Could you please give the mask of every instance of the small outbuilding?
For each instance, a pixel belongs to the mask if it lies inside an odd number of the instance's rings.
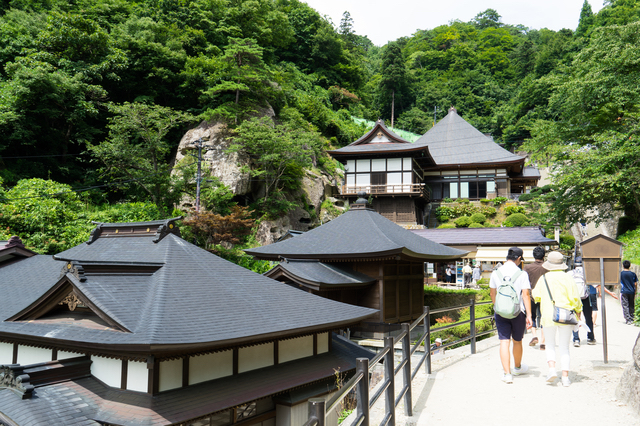
[[[409,321],[418,317],[423,313],[423,290],[425,262],[447,262],[462,258],[468,251],[448,247],[418,236],[389,220],[367,207],[366,201],[362,196],[346,213],[319,227],[291,239],[246,251],[257,258],[269,260],[281,260],[280,264],[265,274],[306,291],[331,299],[379,310],[379,312],[370,316],[368,323],[397,323]]]

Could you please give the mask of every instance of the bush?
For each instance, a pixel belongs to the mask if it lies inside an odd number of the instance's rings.
[[[573,235],[565,232],[560,234],[560,248],[566,250],[570,250],[574,249],[575,245],[575,236],[574,238]]]
[[[519,201],[523,202],[532,200],[538,194],[534,194],[533,192],[528,194],[523,194],[519,197]]]
[[[480,199],[480,203],[483,204],[487,204],[492,201],[486,198],[483,199]]]
[[[486,222],[486,216],[481,213],[475,213],[470,216],[472,223],[474,222],[480,224],[484,224],[482,223]]]
[[[470,202],[471,201],[467,198],[464,199],[462,198],[456,200],[457,203],[469,204]]]
[[[478,211],[487,217],[493,217],[496,215],[497,211],[498,210],[494,207],[488,206],[481,206]]]
[[[444,198],[443,201],[445,203],[452,203],[453,201],[452,199],[447,197],[448,198]]]
[[[505,207],[505,213],[508,215],[510,215],[518,213],[525,213],[525,209],[523,206],[515,205],[510,205]]]
[[[505,226],[507,226],[506,223],[508,222],[513,225],[511,226],[519,227],[527,224],[528,223],[528,219],[524,214],[520,213],[515,213],[508,216],[505,221]]]
[[[468,216],[462,216],[455,220],[455,226],[458,227],[468,227],[471,223],[472,222],[470,217]]]
[[[443,223],[444,223],[448,222],[450,218],[449,217],[445,215],[446,216],[438,216],[437,218],[438,222]]]
[[[493,199],[494,206],[495,205],[499,205],[507,201],[509,199],[506,197],[497,197]]]
[[[473,222],[467,227],[472,228],[484,228],[484,225],[480,223],[474,222]]]
[[[455,224],[451,223],[445,223],[440,225],[436,228],[440,229],[443,229],[456,228]]]

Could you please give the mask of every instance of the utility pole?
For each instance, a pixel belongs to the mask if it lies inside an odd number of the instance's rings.
[[[200,203],[201,181],[202,180],[201,173],[202,153],[203,143],[203,139],[199,138],[195,143],[198,149],[197,160],[197,168],[196,185],[197,183],[196,192],[196,212],[200,212]]]
[[[395,96],[395,90],[392,90],[392,101],[391,120],[391,127],[393,130],[394,126],[394,114]]]

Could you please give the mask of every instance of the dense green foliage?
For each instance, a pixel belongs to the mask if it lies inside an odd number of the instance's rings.
[[[1,233],[19,233],[41,252],[52,252],[82,239],[87,227],[77,232],[64,227],[100,214],[121,220],[137,208],[107,206],[142,206],[139,218],[168,217],[184,194],[193,195],[195,167],[190,156],[177,165],[172,162],[182,134],[202,119],[223,120],[228,124],[234,150],[250,156],[254,198],[238,200],[214,178],[203,189],[203,205],[214,213],[227,214],[236,201],[252,207],[256,217],[276,216],[303,202],[290,196],[298,189],[306,167],[334,172],[337,165],[322,152],[328,148],[347,145],[366,131],[351,118],[391,120],[392,108],[395,125],[422,134],[453,105],[466,120],[510,149],[522,146],[538,164],[552,165],[554,186],[524,197],[531,207],[526,223],[573,223],[596,213],[599,221],[623,209],[632,227],[640,221],[640,142],[640,90],[640,0],[611,0],[595,15],[585,0],[577,29],[554,31],[503,23],[497,10],[480,11],[470,22],[453,21],[447,25],[422,30],[378,48],[365,36],[353,33],[353,22],[347,12],[338,28],[300,0],[14,0],[0,2],[0,163],[1,195],[11,200],[2,204]],[[443,205],[436,213],[442,221],[479,214],[492,219],[503,199],[495,199],[479,208],[463,202]],[[35,194],[27,209],[36,219],[23,218],[18,201],[24,191]],[[540,203],[551,203],[550,217]],[[79,195],[54,195],[60,192],[79,191]],[[39,220],[52,214],[49,224]],[[523,211],[512,210],[511,219]]]

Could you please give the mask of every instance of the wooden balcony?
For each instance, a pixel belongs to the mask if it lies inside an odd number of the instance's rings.
[[[430,190],[428,186],[423,183],[415,183],[413,184],[404,184],[392,185],[388,184],[384,185],[367,185],[365,186],[341,185],[341,194],[344,196],[355,196],[359,192],[364,192],[368,195],[379,195],[392,196],[399,195],[418,196],[430,200]]]

